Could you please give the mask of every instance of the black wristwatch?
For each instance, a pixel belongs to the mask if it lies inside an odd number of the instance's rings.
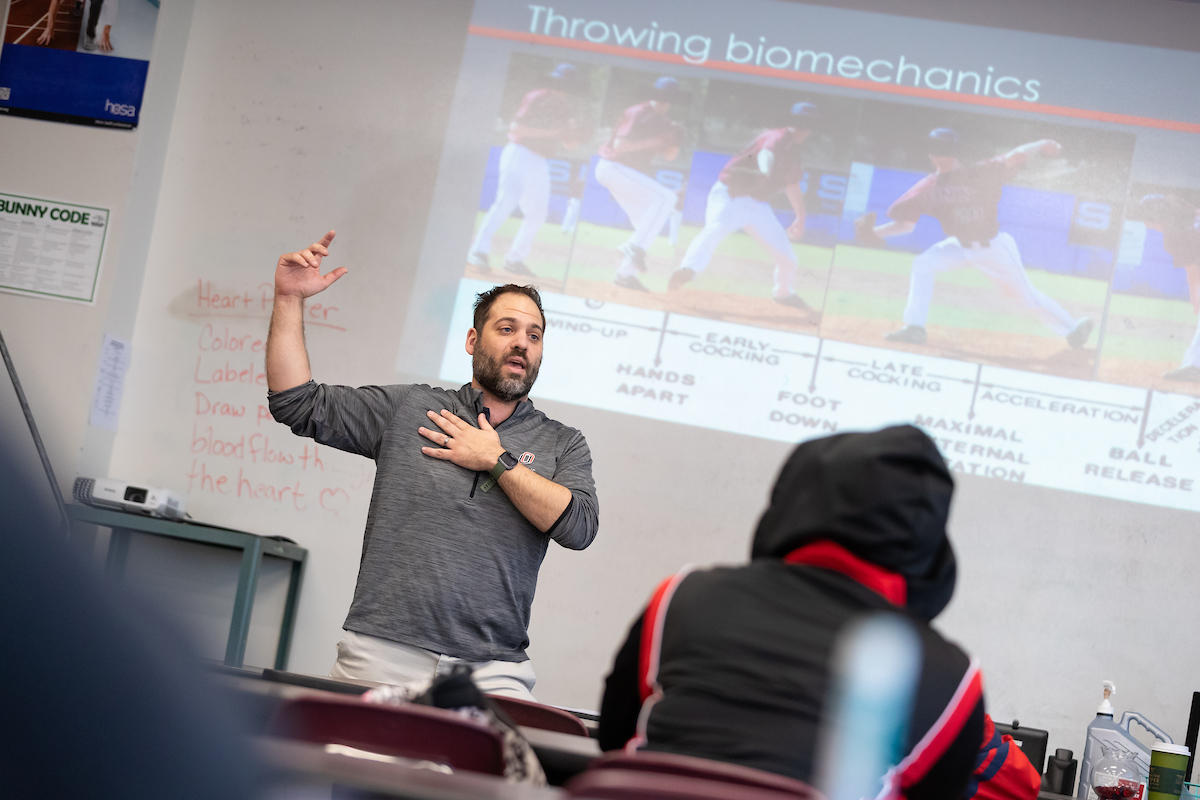
[[[500,455],[496,464],[488,472],[493,479],[498,480],[503,473],[514,468],[518,463],[517,458],[510,453],[506,451]]]

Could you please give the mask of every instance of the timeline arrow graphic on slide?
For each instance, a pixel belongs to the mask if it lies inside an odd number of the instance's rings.
[[[591,322],[596,322],[629,328],[658,332],[661,328],[654,326],[641,325],[634,323],[630,323],[582,315],[559,311],[547,311],[547,317],[553,316],[568,317],[584,320]]]
[[[978,389],[980,384],[980,380],[982,369],[982,364],[978,364],[977,368],[971,402],[968,414],[968,419],[973,420],[975,417],[975,403],[978,393]]]
[[[1086,398],[1035,391],[1017,387],[988,383],[980,383],[986,389],[999,389],[1012,391],[1024,394],[1063,400],[1070,400],[1091,405],[1135,411],[1143,411],[1142,407],[1104,402]]]
[[[663,342],[668,331],[667,327],[670,316],[670,312],[664,312],[663,320],[655,356],[653,362],[656,367],[661,365],[662,361],[661,357],[661,353]]]
[[[979,375],[977,371],[975,378],[964,378],[956,376],[951,376],[928,373],[928,377],[935,378],[942,380],[961,383],[968,385],[973,383],[978,384]],[[980,369],[982,365],[977,365]]]
[[[823,345],[825,340],[819,338],[817,352],[814,358],[814,363],[809,385],[808,390],[810,393],[816,390],[816,378],[819,367]]]
[[[907,422],[927,430],[956,473],[1195,510],[1195,444],[1200,423],[1180,427],[1190,419],[1200,420],[1200,399],[1157,390],[1158,398],[1146,388],[1083,381],[1036,373],[1022,374],[998,365],[860,345],[789,330],[772,330],[691,315],[686,311],[581,302],[548,294],[547,320],[580,354],[541,384],[544,398],[578,403],[581,380],[597,389],[595,407],[791,443],[846,430]],[[1122,470],[1102,459],[1117,448],[1131,453],[1167,440],[1186,444],[1171,449],[1171,459],[1153,477]],[[445,379],[469,376],[470,364],[456,339],[446,349]],[[473,298],[486,284],[464,278],[458,301],[462,325],[470,325]],[[725,412],[735,400],[747,414],[730,416]]]
[[[1137,442],[1138,447],[1141,448],[1145,442],[1145,434],[1153,396],[1153,389],[1148,389]]]

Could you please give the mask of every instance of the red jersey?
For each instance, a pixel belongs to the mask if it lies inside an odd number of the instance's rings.
[[[1006,165],[1004,155],[946,172],[931,174],[922,179],[891,205],[888,214],[893,220],[916,223],[922,215],[932,216],[938,220],[947,236],[954,236],[964,243],[988,241],[997,235],[999,228],[997,212],[1003,186],[1013,169]]]
[[[720,173],[719,180],[727,186],[732,197],[750,196],[757,200],[767,202],[779,191],[790,184],[799,182],[803,176],[804,168],[799,145],[790,136],[791,128],[768,129],[754,139],[749,145],[730,159]],[[774,162],[769,174],[762,173],[758,164],[758,155],[763,149],[774,153]]]
[[[626,109],[608,141],[598,151],[602,158],[618,162],[649,175],[652,171],[651,165],[654,157],[678,144],[678,127],[674,125],[667,114],[663,111],[654,107],[650,101]],[[665,135],[670,134],[664,137],[662,146],[623,153],[618,153],[614,148],[614,143],[618,138],[636,143]]]
[[[577,126],[575,118],[575,110],[567,94],[560,90],[544,88],[529,92],[524,96],[512,121],[531,127],[552,130],[555,134],[548,136],[521,136],[511,131],[507,134],[509,141],[526,147],[538,154],[547,157],[552,156],[559,145],[569,138]]]

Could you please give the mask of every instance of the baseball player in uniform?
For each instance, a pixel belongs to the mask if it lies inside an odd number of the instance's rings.
[[[1176,195],[1151,194],[1143,197],[1140,203],[1147,226],[1162,233],[1164,249],[1171,258],[1174,266],[1185,270],[1188,282],[1189,298],[1195,311],[1200,312],[1200,210]],[[1198,326],[1186,352],[1181,366],[1162,375],[1166,380],[1200,383],[1200,326]]]
[[[560,145],[572,146],[582,140],[582,128],[573,96],[579,89],[581,78],[573,65],[564,63],[554,68],[547,86],[533,90],[524,96],[508,130],[508,142],[501,154],[496,197],[483,220],[468,253],[467,263],[483,271],[490,271],[489,256],[493,236],[502,223],[519,207],[524,219],[504,259],[504,271],[518,275],[535,276],[524,261],[540,228],[546,219],[550,194],[550,178],[547,160]]]
[[[1003,185],[1011,174],[1039,155],[1056,156],[1062,149],[1057,142],[1047,139],[1025,144],[1001,156],[964,166],[958,159],[959,137],[952,129],[938,128],[931,132],[928,139],[931,160],[936,171],[919,181],[887,209],[891,222],[876,226],[873,211],[855,222],[859,243],[883,245],[882,238],[910,233],[923,214],[938,219],[947,237],[914,258],[903,328],[885,335],[886,340],[923,345],[927,337],[925,328],[937,273],[966,266],[974,266],[993,280],[1006,294],[1019,299],[1047,326],[1076,348],[1084,346],[1095,324],[1089,317],[1075,319],[1058,302],[1032,285],[1027,275],[1013,236],[999,230],[997,211]]]
[[[773,298],[777,303],[811,312],[811,307],[794,292],[794,284],[798,263],[792,244],[803,236],[805,221],[804,197],[799,183],[804,174],[801,146],[817,122],[817,109],[812,103],[800,102],[793,105],[785,119],[785,126],[766,130],[727,162],[708,195],[704,228],[690,244],[679,267],[671,276],[668,290],[677,290],[707,268],[717,245],[736,230],[745,230],[770,253],[775,264]],[[780,190],[784,192],[796,216],[795,221],[786,231],[774,213],[770,201]]]
[[[656,156],[672,162],[679,152],[683,128],[668,117],[669,106],[682,94],[677,81],[670,77],[660,77],[654,84],[650,100],[627,108],[613,131],[609,141],[600,148],[595,173],[596,180],[606,188],[628,216],[634,229],[629,239],[618,248],[623,256],[614,281],[617,286],[646,292],[636,273],[646,271],[646,250],[663,229],[676,205],[676,193],[654,179],[652,163]]]

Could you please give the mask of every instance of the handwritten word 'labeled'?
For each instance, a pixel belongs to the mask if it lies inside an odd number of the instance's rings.
[[[194,373],[194,382],[198,384],[237,384],[263,386],[267,385],[266,374],[256,362],[250,362],[247,366],[235,365],[228,361],[215,367],[210,364],[205,364],[202,356],[198,356]]]

